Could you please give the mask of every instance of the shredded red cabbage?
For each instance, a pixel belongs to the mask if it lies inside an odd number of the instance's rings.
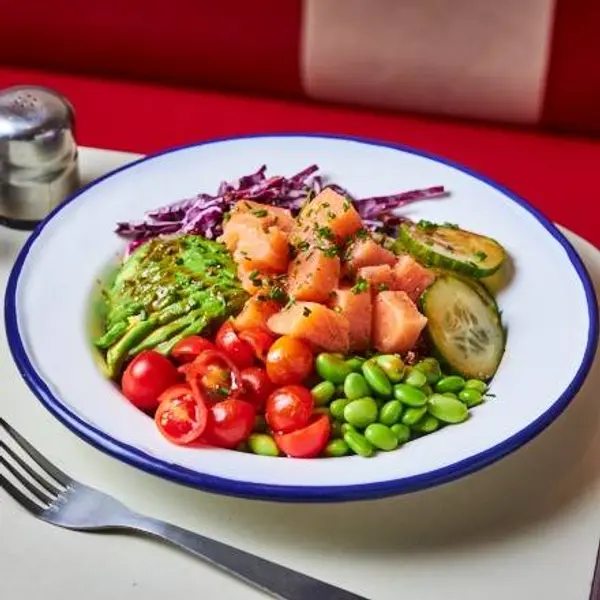
[[[209,239],[216,239],[223,231],[222,225],[225,214],[238,200],[247,199],[289,209],[295,215],[307,199],[319,193],[324,188],[322,176],[315,174],[320,168],[313,164],[290,178],[282,176],[266,177],[267,166],[263,165],[254,173],[240,177],[236,182],[221,182],[215,196],[201,192],[196,197],[182,200],[147,212],[143,221],[118,223],[115,232],[130,241],[128,254],[150,238],[178,233],[192,233],[202,235]],[[384,196],[355,198],[346,190],[336,184],[329,184],[332,188],[350,199],[369,229],[394,235],[399,224],[406,219],[393,214],[395,209],[417,200],[435,198],[445,195],[447,190],[442,186],[412,190]]]

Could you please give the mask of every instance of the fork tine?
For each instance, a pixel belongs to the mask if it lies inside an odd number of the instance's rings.
[[[40,475],[10,447],[0,440],[0,450],[4,450],[19,466],[24,471],[28,474],[41,486],[50,493],[54,495],[61,493],[61,490],[53,485],[45,478]]]
[[[34,515],[39,516],[45,510],[35,503],[26,496],[0,473],[0,486],[8,492],[13,498],[19,504]]]
[[[4,466],[25,488],[41,502],[45,504],[50,505],[54,500],[31,482],[17,469],[2,456],[0,456],[0,465]]]
[[[0,424],[29,455],[43,469],[62,485],[68,487],[72,480],[69,476],[59,469],[43,456],[22,436],[10,425],[2,418],[0,416]]]

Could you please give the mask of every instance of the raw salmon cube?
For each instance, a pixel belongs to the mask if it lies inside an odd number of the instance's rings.
[[[435,274],[430,270],[420,264],[414,258],[406,254],[399,257],[393,268],[394,281],[392,289],[406,292],[412,300],[416,302],[422,293],[435,279]]]
[[[270,227],[275,226],[289,234],[295,222],[290,210],[284,208],[263,204],[249,200],[241,200],[236,203],[231,210],[232,216],[238,213],[249,213],[261,220],[262,225],[265,230]]]
[[[256,297],[251,297],[246,302],[241,312],[237,315],[233,321],[234,328],[238,331],[254,328],[259,328],[269,332],[267,324],[268,319],[273,315],[280,311],[281,307],[277,302],[270,300],[261,300]]]
[[[372,331],[373,345],[378,351],[386,353],[405,353],[414,347],[427,323],[427,318],[419,312],[416,306],[406,293],[402,291],[382,291],[375,296],[373,307],[373,318]]]
[[[386,264],[387,265],[368,266],[359,268],[357,273],[356,280],[357,281],[365,280],[370,286],[372,290],[376,292],[382,290],[391,289],[394,283],[394,280],[392,268]]]
[[[281,335],[290,335],[304,340],[323,350],[333,352],[347,352],[349,348],[349,322],[346,317],[321,304],[310,302],[296,302],[289,307],[272,316],[268,320],[268,327],[275,333]]]
[[[372,324],[372,297],[369,289],[362,291],[350,288],[343,288],[335,290],[331,304],[332,308],[347,318],[349,322],[349,342],[350,350],[355,351],[360,351],[365,350],[370,347]]]
[[[346,261],[344,265],[344,272],[349,275],[355,274],[358,269],[362,267],[369,266],[388,265],[393,266],[396,262],[397,258],[395,254],[385,248],[370,238],[358,239],[351,244],[346,253]]]
[[[311,249],[301,252],[290,264],[288,275],[288,294],[297,300],[303,301],[326,302],[329,298],[331,293],[338,284],[340,273],[340,260],[338,256],[330,257],[320,250],[316,249]]]

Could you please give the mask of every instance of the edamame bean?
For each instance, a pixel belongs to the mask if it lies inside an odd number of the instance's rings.
[[[371,443],[361,434],[354,430],[348,430],[344,435],[344,440],[351,450],[355,453],[363,457],[368,457],[372,456],[374,449]]]
[[[487,384],[484,381],[476,379],[471,379],[466,381],[465,385],[465,389],[474,389],[478,391],[484,395],[488,388]]]
[[[331,439],[338,438],[342,438],[343,436],[342,426],[343,426],[342,422],[337,420],[332,420],[331,422],[330,437]]]
[[[367,361],[362,367],[362,371],[365,379],[369,386],[376,394],[387,397],[392,396],[392,385],[385,373],[377,364],[371,361]]]
[[[363,365],[366,359],[365,359],[361,357],[353,357],[347,360],[346,359],[346,364],[355,372],[360,372]]]
[[[328,381],[323,381],[318,384],[312,388],[311,392],[313,399],[315,405],[319,406],[323,406],[329,403],[332,399],[335,393],[335,386],[332,382]]]
[[[426,384],[420,388],[423,393],[428,397],[432,395],[434,393],[432,387],[428,384]]]
[[[401,421],[404,425],[411,426],[411,427],[416,423],[426,414],[427,410],[427,406],[423,406],[419,407],[411,407],[406,410],[402,416]]]
[[[416,388],[420,388],[427,383],[427,378],[425,374],[421,371],[417,369],[412,368],[404,378],[404,383],[411,386]]]
[[[466,382],[463,377],[454,375],[444,377],[437,382],[435,386],[435,390],[439,393],[450,392],[457,393],[461,391],[464,387]]]
[[[248,446],[253,453],[264,456],[272,456],[274,457],[279,456],[279,450],[274,440],[270,435],[262,433],[252,433],[248,439]]]
[[[329,406],[329,410],[332,417],[340,421],[344,421],[344,411],[346,406],[352,401],[346,398],[339,398],[332,401]]]
[[[438,361],[434,357],[424,359],[415,365],[415,369],[419,370],[425,374],[427,379],[427,383],[431,384],[435,384],[442,376],[442,372]]]
[[[445,392],[441,395],[448,397],[458,399],[458,395],[452,392]]]
[[[341,427],[342,434],[342,438],[347,431],[356,431],[356,430],[351,424],[347,423],[343,423]]]
[[[380,409],[379,416],[379,422],[387,426],[393,425],[399,421],[402,414],[403,408],[401,403],[397,400],[390,400],[383,405]]]
[[[398,400],[407,406],[416,407],[424,406],[427,401],[427,395],[421,390],[405,383],[395,384],[393,391],[395,399]]]
[[[405,365],[400,357],[392,354],[380,355],[375,358],[376,364],[382,369],[389,380],[394,383],[397,383],[401,381],[404,374]]]
[[[344,393],[346,397],[352,400],[358,399],[369,395],[370,391],[365,379],[361,374],[352,372],[347,376],[344,382]]]
[[[347,404],[344,410],[344,420],[355,427],[360,428],[364,428],[377,420],[378,414],[378,406],[374,399],[370,397],[365,397],[360,399],[354,400]]]
[[[326,353],[321,353],[316,357],[315,364],[316,370],[320,377],[335,384],[339,384],[343,383],[347,375],[352,372],[352,370],[343,359],[341,355]]]
[[[462,402],[469,408],[479,405],[483,402],[483,397],[480,391],[474,388],[465,388],[458,394],[458,399]]]
[[[407,442],[410,440],[411,434],[410,428],[406,425],[402,423],[398,423],[393,425],[390,429],[396,437],[399,445]]]
[[[253,429],[254,432],[260,432],[258,433],[265,432],[267,429],[267,425],[265,417],[262,415],[256,415],[255,419],[255,423]]]
[[[431,433],[435,431],[439,428],[440,424],[438,419],[432,415],[426,413],[419,421],[413,425],[412,429],[417,432],[423,434],[427,434]]]
[[[461,401],[438,394],[433,394],[428,400],[427,409],[429,413],[441,421],[446,423],[453,424],[465,421],[468,417],[468,409]]]
[[[324,453],[326,456],[333,457],[341,457],[346,455],[350,452],[350,448],[344,439],[334,439],[329,442],[325,448]]]
[[[398,445],[398,440],[393,432],[386,426],[380,423],[373,423],[367,427],[364,434],[366,438],[372,445],[381,450],[388,451],[394,450]]]

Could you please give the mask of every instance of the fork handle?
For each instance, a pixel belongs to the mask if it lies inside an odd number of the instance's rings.
[[[146,517],[136,518],[133,528],[161,539],[184,550],[233,575],[276,598],[283,600],[369,600],[365,598],[249,553],[176,526]]]

